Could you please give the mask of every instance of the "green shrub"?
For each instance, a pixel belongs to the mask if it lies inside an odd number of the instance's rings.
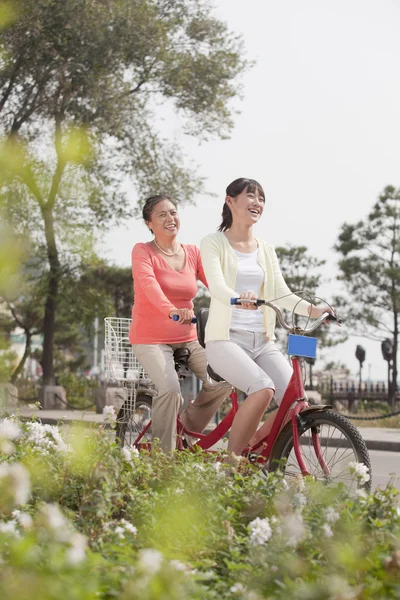
[[[400,510],[397,505],[396,490],[392,487],[367,495],[362,491],[352,497],[342,486],[325,486],[319,482],[297,479],[289,485],[279,474],[263,474],[251,465],[245,473],[230,474],[215,454],[185,451],[170,458],[158,451],[138,455],[134,450],[122,449],[114,443],[109,430],[99,427],[62,430],[37,423],[21,423],[14,419],[5,419],[0,425],[0,597],[5,600],[43,599],[81,599],[163,600],[262,599],[337,600],[347,598],[398,598],[400,594]]]

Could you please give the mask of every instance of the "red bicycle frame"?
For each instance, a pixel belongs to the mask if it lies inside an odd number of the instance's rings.
[[[264,423],[257,431],[255,435],[258,441],[252,446],[247,446],[242,454],[254,453],[258,454],[257,462],[264,463],[268,461],[271,456],[274,445],[282,428],[291,420],[293,440],[293,447],[300,470],[304,476],[309,475],[304,459],[301,447],[298,425],[298,416],[301,411],[310,408],[305,395],[301,371],[301,358],[292,356],[293,373],[270,430],[268,423]],[[224,418],[210,433],[206,434],[192,431],[185,428],[178,415],[177,422],[177,447],[180,451],[184,449],[182,438],[184,433],[199,440],[191,447],[208,450],[224,437],[231,427],[239,406],[236,392],[234,390],[230,395],[232,406],[229,412]],[[319,463],[325,474],[329,476],[330,472],[322,453],[318,432],[312,432],[313,447]],[[151,420],[141,432],[133,445],[139,448],[149,448],[149,444],[140,441],[151,426]],[[324,406],[315,406],[312,410],[321,410]]]
[[[303,475],[309,475],[302,452],[298,427],[298,414],[309,407],[305,394],[301,370],[301,358],[292,356],[293,373],[274,420],[272,427],[268,433],[269,424],[265,423],[256,431],[257,442],[252,446],[246,447],[244,454],[255,452],[259,454],[259,461],[264,463],[270,458],[274,444],[282,428],[291,420],[294,452],[300,469]],[[228,414],[211,433],[205,435],[185,429],[178,416],[178,433],[179,437],[178,447],[183,449],[181,435],[185,433],[199,439],[193,446],[207,450],[220,440],[229,430],[239,407],[236,393],[232,392],[230,397],[232,401],[232,408]],[[322,453],[318,434],[313,431],[312,436],[314,449],[319,463],[325,474],[329,476],[330,472]],[[313,410],[319,410],[324,407],[313,407]]]

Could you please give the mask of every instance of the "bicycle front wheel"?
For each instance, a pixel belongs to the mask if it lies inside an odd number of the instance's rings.
[[[116,426],[116,440],[122,446],[126,446],[150,447],[152,435],[151,430],[151,420],[152,398],[150,395],[138,392],[135,403],[132,397],[125,401],[118,414]]]
[[[371,485],[371,465],[368,451],[366,445],[356,427],[345,417],[335,412],[328,410],[322,410],[317,412],[307,413],[300,413],[299,433],[301,449],[306,467],[309,474],[317,479],[327,482],[342,483],[352,490],[362,487],[369,492]],[[293,437],[291,426],[279,436],[273,448],[270,460],[270,471],[280,470],[284,472],[286,478],[294,478],[302,475],[297,461],[293,445]],[[361,482],[350,472],[350,463],[362,463],[368,468],[369,480]]]

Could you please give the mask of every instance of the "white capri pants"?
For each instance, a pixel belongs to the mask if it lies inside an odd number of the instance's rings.
[[[206,346],[207,361],[215,372],[227,382],[242,391],[247,395],[269,388],[275,390],[275,402],[279,405],[283,397],[292,375],[292,368],[287,360],[272,341],[267,340],[265,333],[230,329],[230,340],[207,341]]]

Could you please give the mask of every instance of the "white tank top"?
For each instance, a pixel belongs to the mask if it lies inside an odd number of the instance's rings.
[[[234,250],[238,261],[238,267],[236,279],[235,290],[238,294],[249,291],[253,291],[260,297],[262,287],[264,283],[265,274],[262,268],[258,262],[258,247],[254,252],[248,253],[244,253]],[[242,329],[254,332],[265,332],[264,312],[262,307],[255,311],[238,309],[233,306],[232,311],[231,329]]]

